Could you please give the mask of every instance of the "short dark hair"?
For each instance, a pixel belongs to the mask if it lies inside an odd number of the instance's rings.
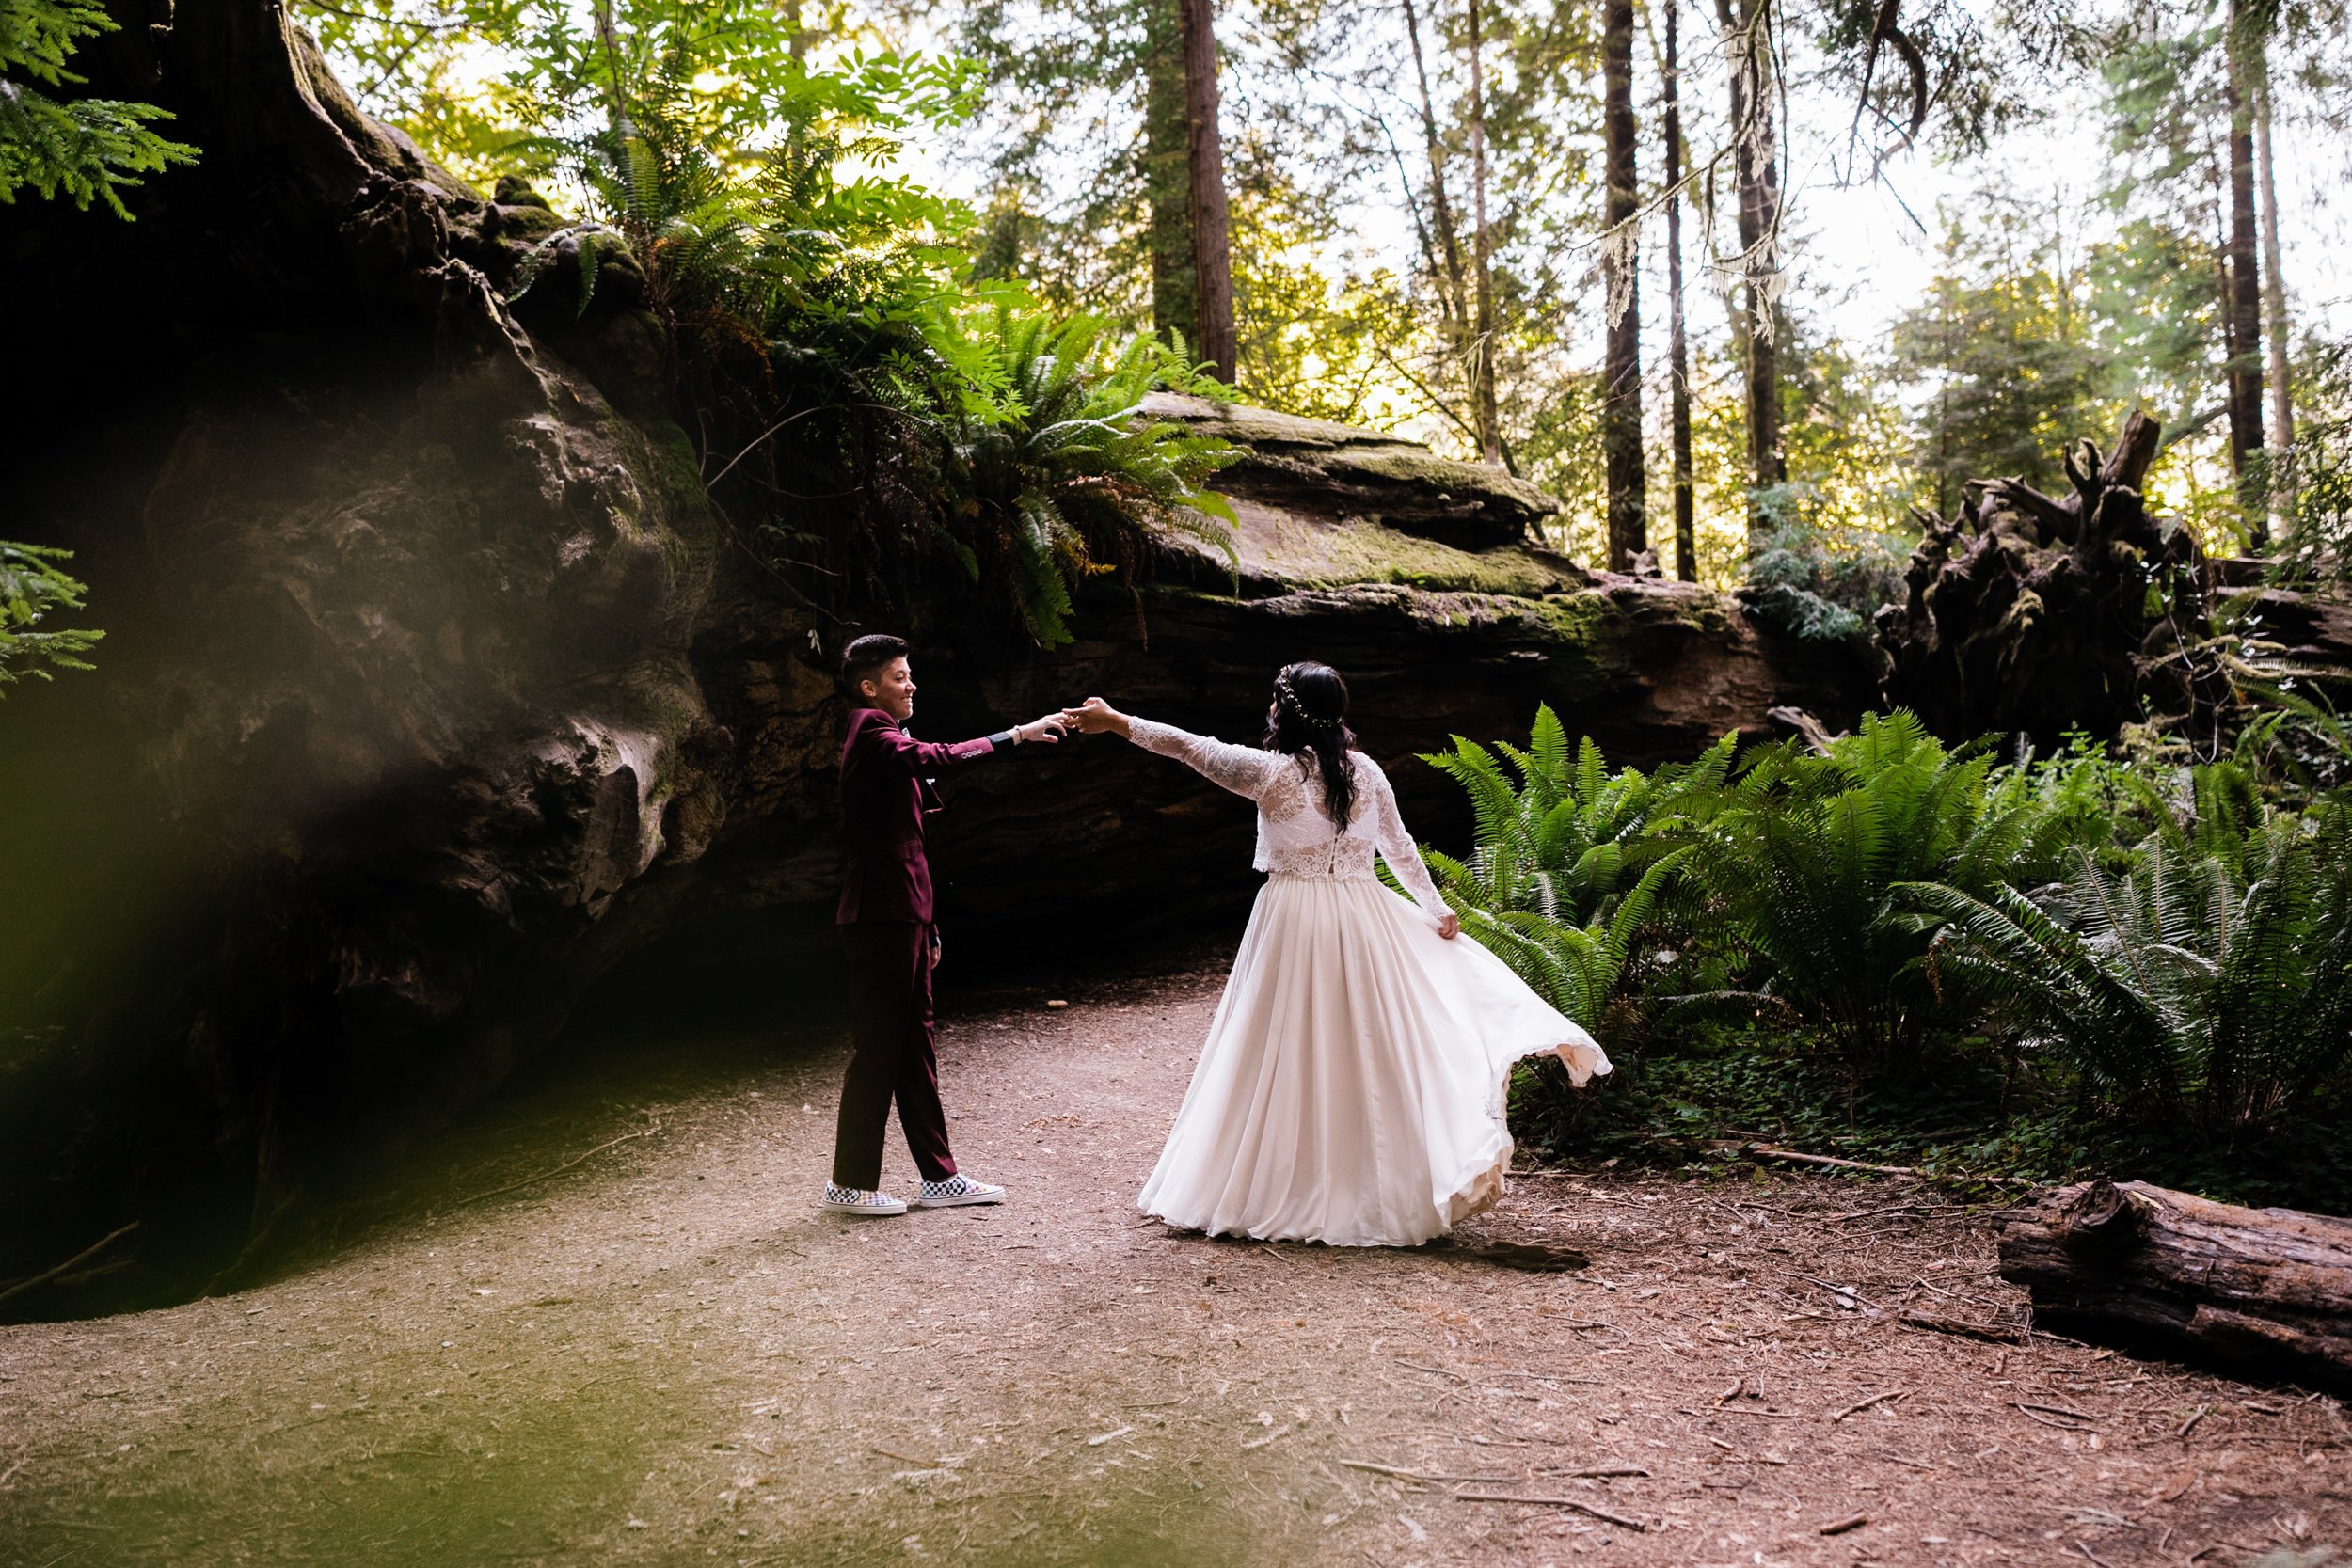
[[[910,645],[902,639],[889,634],[870,634],[854,639],[842,650],[841,673],[844,686],[851,693],[856,693],[861,682],[910,652]]]

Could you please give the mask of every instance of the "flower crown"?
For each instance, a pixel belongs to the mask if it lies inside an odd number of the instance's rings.
[[[1279,699],[1302,721],[1311,727],[1327,730],[1337,729],[1343,721],[1339,717],[1322,717],[1310,713],[1292,687],[1286,673],[1277,675],[1275,684]]]

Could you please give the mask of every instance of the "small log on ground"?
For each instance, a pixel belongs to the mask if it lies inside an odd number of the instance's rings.
[[[2028,1289],[2038,1324],[2077,1335],[2167,1351],[2257,1375],[2283,1377],[2335,1390],[2352,1389],[2352,1221],[2281,1209],[2248,1209],[2137,1182],[2102,1181],[2060,1188],[2012,1217],[1998,1242],[2003,1276]]]

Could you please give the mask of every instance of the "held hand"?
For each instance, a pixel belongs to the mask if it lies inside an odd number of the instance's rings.
[[[1461,928],[1459,917],[1451,911],[1439,917],[1438,928],[1441,938],[1449,941],[1457,937]]]
[[[1099,697],[1090,697],[1078,706],[1064,710],[1060,717],[1064,723],[1089,735],[1106,733],[1125,734],[1127,718]]]
[[[1023,743],[1037,743],[1057,744],[1063,737],[1067,725],[1066,715],[1056,713],[1016,727],[1014,733]]]

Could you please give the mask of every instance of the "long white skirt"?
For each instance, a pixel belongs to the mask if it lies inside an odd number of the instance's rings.
[[[1466,935],[1447,942],[1419,907],[1376,881],[1274,878],[1262,889],[1186,1095],[1159,1160],[1139,1198],[1142,1211],[1183,1229],[1351,1245],[1420,1245],[1499,1198],[1513,1148],[1503,1103],[1511,1067],[1525,1056],[1556,1051],[1579,1086],[1612,1067],[1587,1032],[1548,1005],[1499,958]]]

